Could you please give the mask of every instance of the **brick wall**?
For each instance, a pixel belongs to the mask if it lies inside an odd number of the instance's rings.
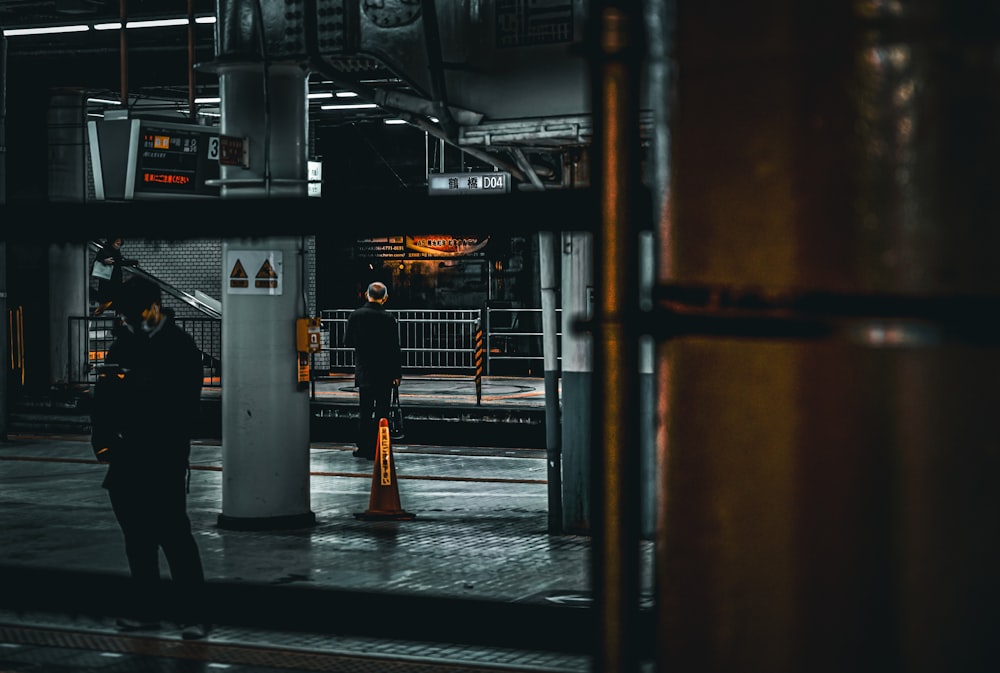
[[[171,241],[148,239],[126,239],[122,251],[124,258],[137,259],[140,268],[180,290],[192,294],[197,290],[217,300],[222,301],[222,240]],[[306,237],[306,249],[307,299],[311,316],[319,313],[315,305],[316,254],[315,237]],[[164,305],[174,309],[178,317],[199,317],[204,315],[195,309],[164,292]]]

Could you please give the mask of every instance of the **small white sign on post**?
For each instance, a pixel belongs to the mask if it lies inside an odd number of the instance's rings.
[[[249,294],[282,295],[282,252],[262,250],[229,250],[226,262],[227,275],[226,280],[226,293],[231,294]]]

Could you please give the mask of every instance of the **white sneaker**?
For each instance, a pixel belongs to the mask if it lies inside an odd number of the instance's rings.
[[[202,639],[208,636],[212,628],[207,624],[187,624],[182,626],[181,634],[183,639],[188,640],[197,640]]]
[[[123,632],[127,632],[147,630],[157,630],[161,628],[160,622],[153,620],[140,620],[128,618],[117,618],[116,623],[117,629]]]

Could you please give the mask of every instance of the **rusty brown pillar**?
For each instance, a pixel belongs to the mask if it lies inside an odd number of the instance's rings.
[[[995,310],[1000,292],[998,167],[1000,152],[1000,12],[996,4],[964,0],[902,0],[890,3],[714,0],[677,0],[677,104],[672,121],[671,211],[661,224],[660,308],[732,319],[724,329],[668,334],[658,344],[658,400],[664,464],[657,550],[658,670],[711,672],[986,671],[999,660],[995,627],[1000,621],[1000,488],[1000,353],[996,329],[975,322]],[[766,314],[783,320],[800,319],[828,326],[829,330],[755,333],[746,317]]]
[[[639,353],[639,229],[648,225],[637,221],[643,209],[638,206],[641,181],[639,166],[639,85],[643,38],[640,2],[594,2],[591,19],[593,52],[592,65],[595,162],[593,176],[599,198],[600,218],[593,239],[594,257],[593,376],[591,497],[593,544],[593,588],[600,629],[593,670],[609,673],[637,671],[639,663],[639,586],[640,500],[639,473],[640,434]]]

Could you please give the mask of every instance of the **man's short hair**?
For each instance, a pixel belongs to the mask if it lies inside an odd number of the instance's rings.
[[[375,281],[370,284],[367,289],[367,296],[372,300],[379,301],[387,297],[387,288],[385,284]]]
[[[162,303],[162,294],[159,286],[151,281],[137,276],[133,276],[123,283],[116,305],[118,312],[127,319],[136,320],[141,317],[142,312],[154,303]]]

